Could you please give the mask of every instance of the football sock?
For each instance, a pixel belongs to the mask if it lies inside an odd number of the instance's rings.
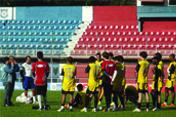
[[[94,108],[97,108],[98,100],[98,96],[96,96],[98,95],[94,96]]]
[[[72,108],[72,103],[69,103],[69,106],[71,110]]]
[[[47,100],[46,96],[43,96],[44,105],[46,108],[47,103],[46,105],[47,102]]]
[[[174,100],[173,99],[171,103],[174,104]]]
[[[39,109],[43,108],[42,107],[41,96],[42,95],[37,95],[39,105]]]
[[[64,109],[64,104],[62,104],[61,107],[61,109]]]
[[[161,103],[157,103],[157,108],[160,109],[161,109]]]
[[[121,96],[119,96],[122,106],[123,104],[123,109],[125,107],[124,102],[124,98]]]
[[[85,107],[87,107],[89,103],[89,96],[86,96],[85,101]]]
[[[36,102],[36,98],[37,97],[33,96],[33,102]]]
[[[146,106],[147,109],[149,109],[149,103],[147,103]]]
[[[165,99],[165,103],[167,103],[168,99]]]
[[[115,103],[116,109],[118,107],[117,100],[117,96],[114,95],[113,100],[113,102]]]
[[[87,107],[84,107],[84,110],[87,111]]]
[[[142,108],[141,107],[141,103],[138,103],[138,109]]]
[[[155,106],[156,102],[156,99],[154,95],[152,95],[153,106]]]

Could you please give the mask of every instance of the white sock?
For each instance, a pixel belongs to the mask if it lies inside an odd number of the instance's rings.
[[[25,101],[28,102],[28,98],[29,97],[25,96]]]
[[[64,106],[61,106],[61,109],[64,109]]]
[[[39,106],[40,110],[42,108],[41,95],[37,95]]]
[[[33,102],[36,102],[36,98],[37,97],[33,96]]]
[[[72,106],[70,106],[70,109],[72,109]]]
[[[87,109],[88,108],[84,107],[84,110],[87,111]]]

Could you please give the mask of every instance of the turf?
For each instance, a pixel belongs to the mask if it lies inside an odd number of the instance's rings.
[[[176,108],[173,107],[173,108],[162,107],[162,110],[157,112],[151,112],[153,111],[145,112],[145,103],[142,104],[142,112],[138,113],[135,113],[131,111],[135,108],[135,105],[130,102],[127,103],[125,111],[111,112],[103,112],[99,111],[95,113],[91,112],[91,109],[88,109],[89,112],[85,113],[81,113],[80,110],[82,109],[74,109],[74,112],[69,112],[69,110],[67,109],[63,112],[58,112],[56,111],[60,108],[61,102],[61,92],[59,91],[49,91],[47,92],[48,104],[50,105],[51,109],[47,111],[42,111],[40,112],[36,110],[32,110],[32,104],[27,104],[17,103],[16,102],[14,107],[3,107],[3,97],[4,91],[2,90],[0,90],[0,117],[23,117],[54,117],[58,116],[63,117],[90,117],[88,116],[95,117],[103,117],[107,116],[114,117],[114,116],[119,117],[129,117],[133,116],[138,117],[144,116],[143,117],[149,116],[148,117],[156,116],[154,117],[170,117],[170,116],[174,117],[176,114]],[[12,101],[15,102],[15,98],[23,92],[24,91],[19,91],[15,90],[12,99]],[[103,98],[103,101],[102,106],[105,106],[105,102]],[[164,100],[164,94],[162,94],[162,100]],[[67,101],[69,97],[67,95]],[[92,101],[92,107],[93,105],[93,99]],[[150,105],[151,107],[151,102]],[[171,99],[171,96],[170,97]],[[143,101],[144,103],[144,100]],[[170,103],[170,100],[169,101]]]

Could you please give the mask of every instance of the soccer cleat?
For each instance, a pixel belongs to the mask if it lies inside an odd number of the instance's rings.
[[[154,108],[153,111],[160,111],[160,109],[156,108]]]
[[[114,108],[113,111],[119,111],[120,108],[118,107],[119,108]]]
[[[151,110],[156,109],[154,105],[153,107],[152,105]]]
[[[165,102],[160,105],[162,106],[167,106],[167,103]]]
[[[99,100],[98,105],[101,105],[102,102],[100,101]]]
[[[93,111],[91,112],[96,112],[98,110],[95,108],[91,110]]]
[[[73,112],[73,109],[70,109],[70,112]]]
[[[113,102],[109,105],[114,106],[116,104]]]
[[[99,106],[101,107],[97,107],[97,110],[102,111],[103,107]]]
[[[174,103],[173,105],[172,103],[167,106],[168,107],[174,107]]]
[[[109,112],[110,111],[110,107],[109,109],[105,109],[101,112]]]
[[[80,112],[88,112],[86,111],[88,110],[83,108]]]
[[[146,111],[147,112],[150,110],[147,108]]]
[[[60,110],[57,110],[58,112],[62,112],[66,109],[63,108],[58,109]]]
[[[132,111],[134,112],[141,112],[141,110],[137,108]]]

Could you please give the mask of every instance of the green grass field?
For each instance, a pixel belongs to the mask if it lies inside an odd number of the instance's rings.
[[[20,117],[54,117],[58,116],[63,117],[89,117],[87,116],[96,117],[103,117],[107,116],[114,117],[112,116],[121,117],[132,117],[130,116],[138,117],[142,117],[140,116],[147,117],[145,116],[152,117],[171,117],[169,116],[175,117],[176,115],[176,108],[172,108],[162,107],[162,110],[157,112],[151,112],[153,111],[145,112],[145,103],[142,104],[142,112],[138,113],[135,113],[131,111],[135,108],[135,105],[130,102],[127,103],[125,111],[107,112],[103,112],[99,111],[95,113],[91,112],[91,109],[87,110],[90,111],[86,113],[82,113],[81,114],[80,109],[74,109],[74,112],[69,112],[69,109],[67,109],[63,112],[58,112],[56,111],[60,108],[61,102],[61,92],[59,91],[49,91],[47,92],[48,102],[49,106],[50,104],[51,109],[47,111],[42,111],[40,112],[36,110],[32,110],[32,104],[27,104],[17,103],[13,103],[16,105],[13,107],[3,107],[3,97],[4,91],[2,90],[0,90],[0,117],[13,117],[11,116]],[[15,102],[15,98],[23,92],[24,91],[19,91],[15,90],[13,96],[12,101]],[[105,106],[105,101],[103,100],[102,106]],[[164,100],[164,94],[162,94],[162,100]],[[93,99],[92,101],[92,107],[93,105]],[[68,96],[67,99],[69,98]],[[150,105],[151,107],[151,102]],[[170,97],[171,99],[171,96]],[[170,100],[169,101],[170,103]]]

